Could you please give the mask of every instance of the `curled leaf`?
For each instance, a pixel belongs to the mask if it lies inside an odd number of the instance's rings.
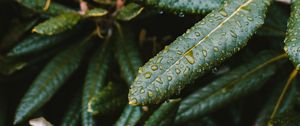
[[[79,14],[75,13],[65,13],[58,16],[51,18],[47,20],[42,23],[39,24],[33,28],[32,32],[35,32],[44,35],[52,35],[56,34],[61,33],[72,28],[80,21],[81,17]]]
[[[265,15],[266,12],[271,0],[231,0],[224,3],[224,5],[219,9],[212,12],[181,36],[159,53],[153,58],[148,61],[144,66],[139,69],[139,72],[129,92],[129,103],[133,105],[142,105],[158,103],[181,91],[189,83],[205,73],[207,71],[224,61],[238,51],[247,44],[247,40],[253,35],[257,28],[263,24]]]
[[[250,62],[234,69],[225,75],[217,79],[206,86],[196,91],[184,99],[183,100],[180,105],[177,113],[176,120],[177,123],[181,123],[207,114],[231,102],[249,94],[259,89],[264,83],[268,79],[275,73],[277,64],[279,64],[276,61],[280,60],[286,56],[282,55],[275,57],[272,53],[263,52],[257,56]]]
[[[119,20],[128,21],[134,18],[140,14],[144,8],[139,5],[135,3],[129,3],[129,4],[120,9],[117,14],[116,17]]]

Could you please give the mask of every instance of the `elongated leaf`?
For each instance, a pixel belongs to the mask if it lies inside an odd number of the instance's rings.
[[[98,48],[91,59],[89,64],[84,86],[83,90],[82,109],[82,125],[85,126],[95,126],[95,123],[92,115],[93,114],[88,112],[88,103],[91,99],[93,97],[100,92],[100,90],[104,87],[106,82],[105,82],[107,75],[108,68],[111,61],[111,47],[105,44],[103,46]]]
[[[135,44],[137,44],[135,42],[137,41],[135,37],[132,33],[134,31],[132,31],[127,28],[123,29],[125,30],[119,31],[115,37],[117,39],[113,40],[115,41],[115,56],[117,60],[124,78],[129,86],[131,85],[134,79],[134,78],[137,74],[138,68],[142,66],[142,61],[139,54],[138,49]],[[125,32],[126,34],[126,35],[124,34]]]
[[[281,84],[276,86],[276,88],[274,88],[272,94],[267,98],[270,98],[262,109],[262,110],[259,114],[257,119],[255,123],[255,126],[266,126],[270,120],[271,116],[277,117],[279,115],[291,110],[294,104],[294,99],[296,95],[297,92],[296,81],[292,81],[294,82],[288,88],[290,89],[286,92],[283,91],[283,90],[286,85],[286,84],[285,80],[284,82],[280,82]],[[283,101],[279,102],[280,103],[277,109],[277,112],[272,115],[274,111],[276,104],[277,102],[278,104],[278,100],[281,94],[284,96]]]
[[[43,11],[43,9],[45,6],[47,0],[17,0],[17,2],[26,7],[33,10],[34,11],[41,13],[46,13],[50,15],[57,15],[68,12],[75,12],[75,11],[67,7],[60,4],[56,3],[52,1],[48,9],[46,10],[48,11]]]
[[[121,72],[126,81],[129,86],[132,84],[133,80],[137,73],[138,68],[142,65],[142,61],[141,60],[136,46],[134,42],[136,42],[135,37],[132,33],[134,32],[130,30],[126,27],[124,27],[124,29],[119,31],[116,36],[115,43],[115,56],[118,62],[121,69]],[[122,114],[118,120],[114,125],[117,126],[132,126],[136,125],[136,124],[142,116],[143,114],[140,107],[138,106],[133,106],[127,105],[124,110]],[[125,37],[124,33],[126,33]]]
[[[20,122],[26,119],[32,114],[34,113],[44,105],[64,83],[73,72],[77,69],[80,64],[81,58],[83,55],[88,44],[82,42],[75,45],[60,53],[49,62],[42,71],[37,77],[26,93],[24,97],[22,99],[17,109],[14,122],[15,124]]]
[[[166,11],[178,13],[185,13],[198,14],[202,14],[207,13],[221,6],[221,5],[224,0],[190,0],[192,1],[186,0],[137,0],[135,1],[141,2],[146,5],[155,7],[156,8]]]
[[[107,113],[108,112],[112,112],[121,108],[126,104],[126,97],[125,93],[127,93],[123,90],[124,88],[119,84],[113,84],[111,81],[108,85],[101,90],[94,96],[89,100],[88,105],[88,112],[92,113],[94,115],[103,115]]]
[[[176,119],[176,123],[181,123],[195,118],[200,117],[213,111],[229,103],[253,92],[259,89],[269,77],[274,74],[276,70],[277,62],[273,62],[278,60],[283,57],[278,58],[278,57],[274,58],[274,55],[264,52],[254,58],[250,63],[244,64],[241,66],[236,68],[225,75],[217,79],[206,86],[196,91],[184,99],[180,104]]]
[[[65,13],[60,15],[49,19],[44,22],[39,24],[40,25],[35,26],[33,30],[31,31],[44,35],[52,35],[56,34],[61,33],[72,28],[80,21],[81,17],[79,14],[75,13]]]
[[[172,125],[173,121],[174,121],[177,110],[178,109],[179,101],[170,101],[172,102],[167,102],[162,104],[149,118],[145,123],[144,126],[168,126]]]
[[[90,10],[86,13],[87,18],[88,17],[100,17],[105,15],[109,12],[107,10],[100,8],[95,8]]]
[[[220,9],[216,10],[209,14],[202,20],[177,39],[145,64],[139,71],[139,73],[130,89],[129,96],[129,103],[133,105],[143,105],[147,104],[158,103],[168,98],[172,95],[179,92],[188,84],[193,80],[202,75],[208,70],[230,57],[247,44],[247,41],[259,26],[263,25],[263,20],[265,16],[267,6],[270,4],[270,0],[230,0],[223,5]]]
[[[27,37],[19,44],[14,47],[8,52],[7,56],[11,56],[14,57],[19,56],[26,55],[39,52],[49,47],[51,47],[65,40],[71,35],[70,32],[67,32],[67,33],[50,36],[45,36],[41,35],[33,34]]]
[[[135,3],[129,3],[129,4],[120,9],[118,13],[117,14],[116,18],[119,20],[128,21],[134,18],[140,14],[144,8],[139,5]]]
[[[139,106],[135,106],[127,105],[124,110],[122,114],[118,120],[114,125],[115,126],[135,126],[139,120],[142,116],[143,114],[141,108]]]
[[[70,104],[68,109],[65,115],[61,124],[59,125],[62,126],[75,126],[79,125],[79,121],[81,116],[81,100],[82,98],[78,95],[76,95],[76,97],[72,99],[71,104]]]
[[[32,20],[25,22],[20,23],[22,24],[13,23],[14,26],[9,29],[6,34],[1,40],[0,47],[0,52],[8,51],[11,48],[18,42],[19,42],[19,39],[28,31],[37,23],[37,19],[33,20]]]
[[[286,37],[284,42],[285,44],[284,51],[288,54],[290,59],[294,64],[297,68],[298,69],[300,69],[300,48],[300,39],[299,35],[300,31],[299,26],[300,28],[300,2],[299,0],[295,0],[292,4],[291,16],[290,17],[288,23],[288,28]]]

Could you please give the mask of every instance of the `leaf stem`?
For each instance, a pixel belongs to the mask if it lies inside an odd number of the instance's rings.
[[[268,126],[272,126],[271,122],[270,122],[275,116],[279,108],[279,107],[281,104],[285,95],[287,92],[287,91],[292,83],[292,82],[295,78],[298,73],[298,70],[296,69],[294,69],[291,73],[283,89],[277,102],[274,108],[270,118],[268,122]]]

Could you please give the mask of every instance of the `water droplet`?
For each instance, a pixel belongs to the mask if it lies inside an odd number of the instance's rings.
[[[143,71],[143,68],[141,67],[139,67],[138,72],[140,75]]]
[[[164,57],[159,56],[161,57],[158,57],[157,61],[156,59],[156,63],[161,63],[161,62],[163,58]]]
[[[180,17],[184,17],[185,16],[183,12],[181,12],[177,15]]]
[[[195,62],[194,56],[193,55],[193,51],[189,51],[185,56],[186,60],[191,64],[194,64]]]
[[[195,32],[196,37],[197,36],[200,36],[202,34],[199,32]]]
[[[170,81],[172,80],[172,76],[168,76],[167,78],[169,82]]]
[[[216,52],[218,52],[220,50],[216,47],[215,47],[212,49]]]
[[[152,73],[150,72],[146,72],[144,75],[145,78],[148,79],[151,77]]]
[[[292,39],[290,40],[292,41],[296,41],[296,39],[294,38]]]
[[[163,82],[161,78],[159,77],[157,77],[156,80],[158,83],[163,84]]]
[[[237,35],[234,31],[230,30],[230,33],[232,37],[237,38]]]
[[[297,70],[300,70],[300,65],[299,63],[296,67]]]
[[[176,68],[175,72],[178,74],[180,74],[181,70],[177,68]]]
[[[215,66],[212,70],[212,73],[217,73],[218,71],[218,70]]]
[[[142,88],[141,87],[140,93],[144,93],[146,91]]]
[[[151,97],[153,96],[153,92],[149,91],[148,92],[148,96]]]
[[[129,104],[134,105],[138,104],[137,103],[137,101],[134,97],[133,99],[129,100]]]
[[[252,17],[248,17],[246,18],[250,21],[253,21],[253,18]]]
[[[236,25],[237,23],[238,27],[242,27],[242,26],[240,22],[241,21],[236,21]]]
[[[178,55],[182,55],[182,52],[180,51],[177,52]]]
[[[298,47],[297,51],[300,52],[300,47]]]
[[[202,50],[202,53],[205,58],[207,55],[207,51],[206,50]]]
[[[288,50],[288,49],[285,45],[284,49],[286,53]]]
[[[156,65],[152,65],[151,68],[154,72],[155,71],[158,69],[158,66]]]
[[[222,9],[219,13],[223,16],[226,17],[228,14],[223,10]]]
[[[180,60],[179,60],[174,64],[179,65],[180,64]]]

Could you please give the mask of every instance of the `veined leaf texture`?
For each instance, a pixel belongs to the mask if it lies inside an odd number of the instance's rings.
[[[209,14],[203,19],[188,30],[183,35],[179,37],[172,43],[147,62],[144,66],[139,69],[139,72],[129,92],[129,104],[136,105],[143,105],[159,103],[173,95],[179,92],[189,83],[205,73],[208,70],[222,62],[237,52],[246,45],[248,40],[261,25],[263,24],[265,15],[267,8],[270,4],[271,0],[232,0],[228,1],[225,1],[220,9],[215,10]]]

